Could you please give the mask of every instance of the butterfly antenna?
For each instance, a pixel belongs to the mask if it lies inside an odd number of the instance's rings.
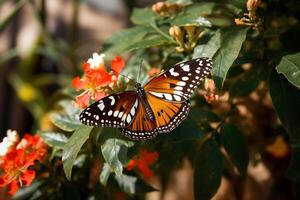
[[[110,70],[114,72],[115,72],[115,73],[128,79],[134,82],[136,81],[127,76],[116,71],[112,69]]]
[[[141,67],[143,63],[143,59],[141,59],[141,62],[140,62],[138,74],[137,80],[138,84],[139,82],[140,77]]]

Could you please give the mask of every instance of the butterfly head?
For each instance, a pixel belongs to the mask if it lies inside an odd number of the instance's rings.
[[[137,82],[135,85],[135,87],[137,90],[142,89],[142,85],[141,84]]]

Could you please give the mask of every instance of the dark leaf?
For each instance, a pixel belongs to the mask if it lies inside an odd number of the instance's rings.
[[[246,175],[248,163],[249,161],[249,155],[246,142],[242,132],[235,126],[234,125],[224,124],[221,129],[220,136],[221,142],[224,147],[226,151],[229,155],[231,160],[235,165],[238,169],[241,175],[244,176]]]
[[[194,194],[195,200],[210,200],[217,191],[218,187],[220,186],[223,169],[223,158],[221,154],[218,146],[215,140],[209,137],[203,144],[199,150],[196,154],[195,160],[194,183]]]
[[[293,85],[282,75],[277,74],[274,70],[269,81],[271,99],[281,121],[288,133],[290,138],[290,143],[292,148],[299,148],[300,146],[300,107],[300,92],[298,88]]]
[[[287,131],[289,135],[290,145],[292,149],[292,157],[290,165],[288,171],[287,175],[293,180],[300,182],[300,176],[299,172],[300,162],[299,164],[300,156],[300,111],[299,113],[300,107],[300,94],[299,89],[290,83],[283,75],[279,74],[274,70],[269,81],[271,98],[274,106],[282,123]]]

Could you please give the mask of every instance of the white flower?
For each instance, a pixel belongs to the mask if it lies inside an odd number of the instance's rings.
[[[15,144],[19,139],[17,131],[13,130],[9,130],[11,129],[7,130],[7,136],[3,138],[3,140],[0,144],[0,156],[4,156],[7,153],[11,146]]]
[[[92,58],[89,58],[87,62],[88,63],[90,64],[90,68],[93,69],[95,69],[100,68],[105,66],[104,60],[105,54],[100,54],[100,55],[97,53],[93,53],[92,56]]]

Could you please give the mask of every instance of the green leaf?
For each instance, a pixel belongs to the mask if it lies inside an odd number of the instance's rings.
[[[218,146],[215,140],[209,137],[203,144],[199,150],[196,154],[195,160],[194,183],[194,194],[195,200],[210,200],[216,192],[221,182],[221,178],[223,170],[223,158],[221,154]]]
[[[206,44],[202,44],[195,47],[193,54],[193,58],[206,57],[212,58],[220,47],[221,47],[221,35],[220,30],[219,30],[214,33],[214,34]]]
[[[67,143],[68,139],[65,135],[61,133],[51,132],[42,132],[40,135],[46,144],[47,144],[52,147],[55,147],[59,149],[62,149],[66,143]]]
[[[145,25],[150,24],[154,21],[155,17],[155,16],[151,8],[145,7],[147,8],[134,8],[133,11],[132,15],[130,19],[134,24],[139,25]]]
[[[212,25],[210,21],[205,18],[200,16],[196,16],[192,14],[187,14],[189,15],[180,15],[173,20],[171,24],[172,24],[172,26],[176,25],[177,26],[184,26],[188,24],[190,25],[206,27],[211,27]]]
[[[139,179],[136,177],[124,174],[119,177],[117,176],[114,177],[120,188],[120,189],[128,194],[142,194],[153,191],[157,191],[157,190],[146,183],[140,179]]]
[[[161,36],[157,36],[156,38],[146,39],[134,43],[130,43],[132,44],[126,48],[126,51],[131,51],[133,50],[146,48],[153,47],[157,46],[168,45],[173,43],[174,42],[166,38]]]
[[[104,164],[102,168],[101,175],[100,173],[99,179],[100,183],[101,183],[105,186],[106,186],[108,179],[111,173],[111,170],[109,164],[105,163]]]
[[[299,170],[300,164],[299,160],[300,160],[300,114],[299,109],[300,111],[300,94],[299,89],[290,83],[282,74],[278,74],[274,69],[269,80],[270,93],[271,99],[277,113],[283,125],[287,131],[289,135],[289,139],[290,145],[292,149],[292,156],[290,164],[287,172],[287,176],[291,179],[295,181],[300,182],[300,175]]]
[[[105,140],[105,141],[101,146],[102,156],[103,154],[104,159],[110,167],[112,171],[114,171],[117,176],[121,176],[123,171],[123,165],[126,164],[127,160],[127,155],[128,147],[132,147],[134,143],[132,142],[117,138],[109,138]],[[115,132],[111,136],[118,134],[118,130],[114,129],[111,130]]]
[[[221,30],[221,47],[216,53],[213,58],[214,64],[212,72],[213,77],[218,89],[221,90],[222,87],[229,69],[232,65],[235,60],[238,56],[243,43],[246,38],[247,32],[249,28],[237,28],[229,27],[231,28],[226,28]]]
[[[300,94],[299,89],[290,83],[283,75],[279,74],[274,70],[269,81],[271,99],[281,121],[288,133],[290,138],[290,144],[292,148],[300,148],[300,109]]]
[[[81,126],[82,126],[82,124],[76,116],[77,115],[68,116],[70,115],[55,113],[50,116],[51,120],[52,123],[59,128],[63,130],[68,132],[72,132],[73,131]]]
[[[231,160],[235,165],[238,169],[241,175],[244,176],[246,175],[248,163],[249,161],[249,155],[246,142],[242,132],[235,126],[234,125],[224,124],[221,129],[220,136],[221,142],[224,147],[226,151],[229,155]]]
[[[68,180],[71,180],[71,176],[72,170],[73,165],[80,150],[89,137],[90,132],[92,131],[93,127],[87,126],[82,125],[82,126],[75,130],[75,131],[69,139],[67,143],[64,145],[63,150],[62,160],[63,164],[64,171],[66,176]]]
[[[281,61],[277,67],[276,68],[276,69],[278,73],[282,73],[287,79],[287,80],[299,89],[300,89],[300,51],[299,53],[288,55],[282,57]]]
[[[104,50],[109,53],[114,54],[119,54],[125,51],[130,46],[134,43],[142,41],[145,36],[152,30],[146,27],[141,26],[137,26],[135,27],[134,27],[119,31],[114,34],[108,39],[106,41],[104,44]]]
[[[186,8],[185,12],[191,14],[198,16],[203,16],[212,14],[213,11],[217,4],[213,2],[203,2],[205,3],[200,3],[194,4]]]

